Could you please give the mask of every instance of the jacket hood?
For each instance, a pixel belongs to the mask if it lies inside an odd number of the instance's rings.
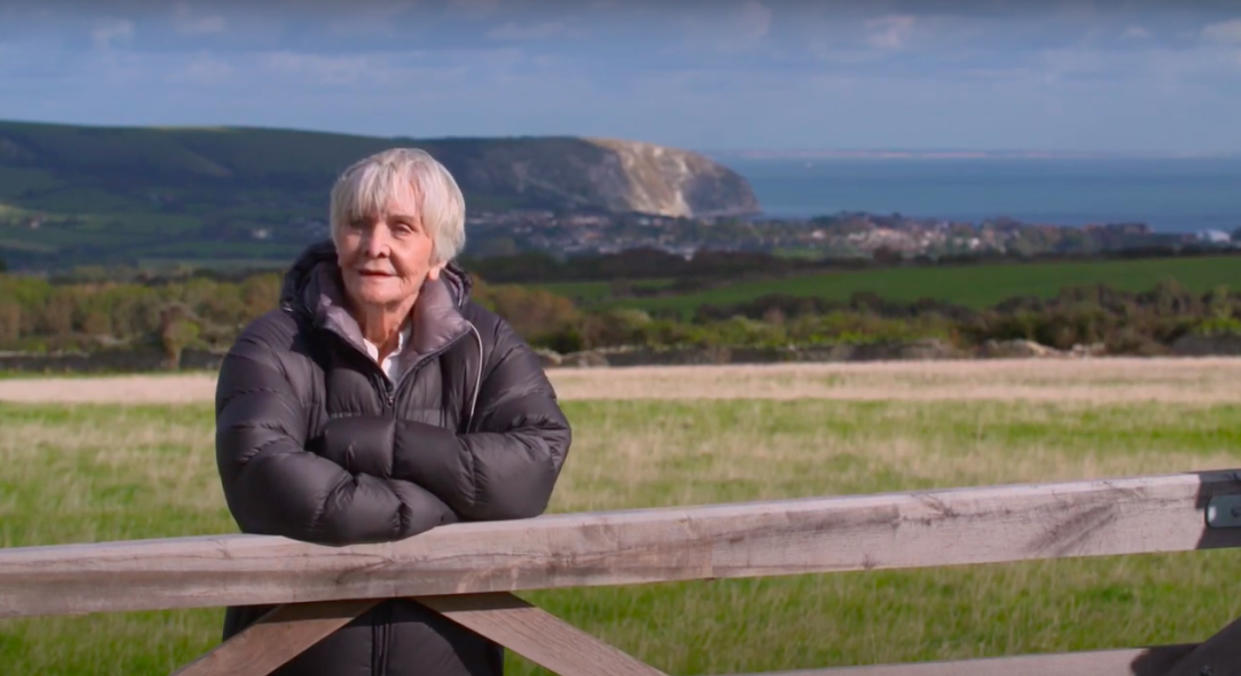
[[[365,353],[362,331],[347,308],[334,245],[329,239],[309,246],[298,258],[284,277],[280,302],[281,307],[310,321],[312,325],[333,331]],[[451,262],[441,271],[438,280],[427,280],[420,289],[418,299],[411,313],[413,329],[413,351],[417,354],[430,353],[471,328],[460,312],[469,299],[472,284],[469,277],[462,268]]]

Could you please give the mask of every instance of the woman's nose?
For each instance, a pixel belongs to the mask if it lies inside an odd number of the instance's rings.
[[[388,250],[389,242],[386,229],[381,224],[368,229],[365,235],[364,246],[365,251],[368,257],[379,257],[387,254]]]

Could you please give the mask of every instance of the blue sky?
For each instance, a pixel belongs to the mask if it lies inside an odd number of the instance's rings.
[[[1156,3],[778,2],[774,0],[699,3],[446,1],[442,2],[270,2],[255,10],[239,4],[180,2],[11,3],[0,0],[0,118],[110,125],[248,125],[419,137],[570,134],[635,139],[700,150],[901,148],[1198,154],[1241,153],[1241,2]]]

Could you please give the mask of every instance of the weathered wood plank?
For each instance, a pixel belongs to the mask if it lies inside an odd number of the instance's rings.
[[[1231,623],[1204,642],[1166,671],[1166,676],[1241,676],[1241,618]]]
[[[1230,471],[1036,485],[1019,485],[680,508],[555,515],[526,520],[455,524],[397,542],[331,548],[272,536],[231,535],[0,550],[0,617],[31,615],[429,595],[857,570],[951,565],[1063,557],[1178,551],[1241,545],[1241,529],[1206,529],[1203,508],[1211,495],[1241,493],[1241,481]]]
[[[541,666],[563,676],[661,676],[665,673],[657,669],[507,592],[474,594],[413,597],[416,601],[523,656]]]
[[[194,661],[175,672],[173,676],[265,676],[377,604],[378,600],[351,600],[281,605],[271,610],[253,624]]]
[[[1163,676],[1171,665],[1194,649],[1196,644],[1159,646],[1148,648],[1030,655],[950,661],[878,665],[772,672],[743,676],[992,676],[999,674],[1008,676]]]

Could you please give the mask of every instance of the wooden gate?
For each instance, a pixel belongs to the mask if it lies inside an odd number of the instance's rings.
[[[690,507],[551,515],[526,520],[453,524],[396,542],[330,547],[271,536],[228,535],[0,549],[0,617],[280,603],[261,620],[177,672],[181,674],[266,674],[385,598],[409,597],[557,673],[598,675],[663,673],[512,595],[521,590],[987,563],[1051,558],[1183,551],[1241,545],[1241,472],[1223,471],[1078,482],[999,486]],[[1124,674],[1215,676],[1241,673],[1241,621],[1198,644],[931,663],[852,667],[781,673],[859,675],[1054,674],[1058,676]]]

